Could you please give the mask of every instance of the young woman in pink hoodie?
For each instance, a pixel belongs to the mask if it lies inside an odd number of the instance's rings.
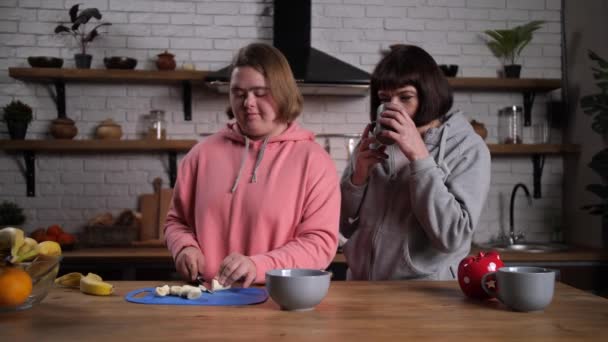
[[[279,268],[304,268],[323,269],[327,267],[336,253],[340,205],[340,192],[336,168],[329,156],[315,141],[313,133],[300,127],[295,121],[302,109],[302,98],[285,57],[276,49],[266,44],[254,43],[240,49],[232,64],[229,117],[237,119],[225,128],[193,147],[180,163],[172,204],[168,213],[165,228],[166,243],[172,254],[178,271],[185,279],[193,281],[200,275],[206,282],[216,277],[221,285],[229,285],[241,279],[245,288],[254,283],[264,283],[266,271]]]

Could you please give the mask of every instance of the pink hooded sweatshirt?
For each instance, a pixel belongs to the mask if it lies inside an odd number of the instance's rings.
[[[215,277],[224,258],[234,251],[250,257],[257,267],[256,283],[264,283],[266,271],[278,268],[302,268],[323,269],[327,267],[336,253],[338,234],[340,203],[340,192],[337,172],[334,164],[327,153],[314,140],[314,134],[293,123],[281,134],[265,140],[252,141],[241,134],[237,125],[233,123],[226,128],[193,147],[180,163],[172,204],[169,210],[165,226],[165,239],[174,259],[183,248],[192,246],[200,249],[205,259],[203,278],[208,279]]]

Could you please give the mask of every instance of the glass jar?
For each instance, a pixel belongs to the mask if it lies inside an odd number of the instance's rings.
[[[166,122],[164,117],[165,113],[163,110],[151,110],[149,117],[149,122],[148,129],[146,137],[149,139],[155,139],[157,140],[166,139]]]
[[[502,144],[519,144],[523,143],[523,112],[521,106],[510,106],[499,110],[499,121],[498,142]]]

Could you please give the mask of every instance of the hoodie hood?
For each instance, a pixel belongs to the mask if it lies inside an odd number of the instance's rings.
[[[250,181],[250,183],[257,183],[257,171],[262,161],[267,147],[269,143],[272,144],[290,141],[313,141],[315,137],[313,133],[299,127],[297,123],[293,122],[288,125],[287,129],[277,136],[263,138],[263,140],[253,141],[245,135],[243,135],[237,123],[233,123],[229,123],[225,129],[219,133],[220,135],[239,144],[244,144],[244,149],[239,169],[231,190],[231,194],[235,192],[238,186],[249,153],[250,145],[254,145],[254,149],[258,146],[260,146]]]
[[[439,126],[434,128],[430,128],[424,135],[424,142],[428,145],[434,146],[442,144],[442,137],[445,133],[447,139],[448,131],[451,136],[455,136],[459,135],[468,130],[472,130],[470,123],[466,119],[460,110],[455,110],[448,113],[442,120],[442,124]]]
[[[288,123],[288,128],[279,135],[268,138],[268,143],[271,143],[287,141],[301,141],[303,140],[314,141],[314,133],[299,126],[296,122]],[[227,124],[225,128],[221,131],[219,133],[226,138],[236,142],[244,144],[247,139],[249,140],[251,144],[255,146],[264,142],[263,140],[253,141],[245,136],[241,131],[237,123],[235,121]]]

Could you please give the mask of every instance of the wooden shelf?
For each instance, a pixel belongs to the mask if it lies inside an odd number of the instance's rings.
[[[522,98],[524,117],[524,126],[531,126],[531,113],[536,93],[543,93],[561,88],[561,79],[543,79],[499,78],[467,77],[447,78],[454,90],[485,91],[521,92]]]
[[[56,80],[62,80],[72,82],[124,82],[147,83],[180,83],[185,81],[189,81],[195,83],[203,83],[207,72],[203,71],[176,70],[172,71],[142,70],[93,69],[77,69],[55,68],[9,68],[9,75],[14,78],[26,81],[48,82],[52,82]]]
[[[492,155],[502,156],[517,155],[531,155],[535,154],[554,155],[575,154],[580,152],[580,146],[575,144],[488,144],[488,147]]]
[[[169,151],[186,152],[196,144],[198,140],[0,140],[0,150],[13,151],[62,152],[138,152]],[[554,155],[575,154],[580,152],[580,146],[575,144],[487,144],[492,155],[500,156],[517,155],[531,155],[535,154]]]
[[[27,183],[27,196],[35,196],[35,156],[37,152],[49,153],[70,152],[81,153],[112,152],[116,153],[125,152],[167,152],[169,156],[169,176],[172,187],[175,183],[177,168],[177,152],[187,152],[196,144],[198,140],[0,140],[0,149],[9,152],[22,152],[25,159],[25,172]],[[541,198],[541,185],[540,181],[546,155],[556,155],[575,154],[580,152],[580,146],[573,144],[487,144],[492,156],[532,156],[534,185],[534,198]]]
[[[191,120],[192,114],[192,92],[191,88],[193,83],[203,84],[206,76],[209,72],[203,71],[177,70],[169,71],[147,70],[90,69],[39,68],[9,68],[9,76],[24,81],[30,81],[53,84],[55,88],[55,94],[54,98],[57,108],[58,117],[63,118],[67,117],[65,99],[66,99],[65,86],[65,82],[129,83],[152,84],[181,84],[183,90],[182,95],[184,110],[184,119],[187,121]]]
[[[447,79],[454,90],[496,91],[523,91],[546,92],[561,88],[561,79],[530,79],[498,78],[468,77],[456,77]]]
[[[186,152],[192,148],[197,142],[196,140],[0,140],[0,150],[4,150],[8,152],[18,152],[23,154],[25,165],[26,190],[27,196],[31,197],[35,196],[35,160],[37,152],[48,153],[73,152],[78,153],[112,152],[116,153],[127,152],[167,152],[169,161],[169,177],[171,188],[175,183],[177,172],[177,152]]]
[[[57,152],[143,152],[166,151],[184,152],[188,150],[198,142],[195,140],[0,140],[0,150],[13,151]]]

